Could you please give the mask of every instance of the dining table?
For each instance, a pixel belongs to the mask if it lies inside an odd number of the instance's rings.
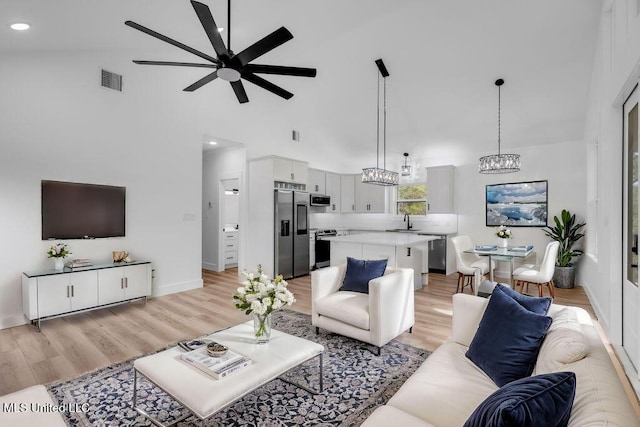
[[[470,249],[463,251],[466,253],[471,253],[482,256],[489,256],[489,265],[491,265],[493,260],[505,260],[509,261],[510,268],[509,283],[511,285],[513,280],[514,262],[514,258],[521,258],[523,259],[535,253],[533,245],[525,245],[501,247],[494,245],[478,245]],[[492,267],[489,271],[491,282],[494,282],[494,275]]]

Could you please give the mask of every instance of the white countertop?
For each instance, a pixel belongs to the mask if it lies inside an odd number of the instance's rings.
[[[427,235],[419,235],[410,233],[392,232],[387,232],[381,233],[370,233],[356,234],[344,236],[329,236],[321,238],[333,242],[356,243],[378,245],[402,247],[410,246],[423,243],[434,240],[438,240],[439,236]]]

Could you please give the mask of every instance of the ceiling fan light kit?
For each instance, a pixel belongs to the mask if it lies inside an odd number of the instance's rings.
[[[399,183],[399,175],[397,172],[386,170],[386,79],[389,75],[388,71],[381,58],[375,61],[379,71],[378,78],[377,123],[376,146],[376,167],[366,168],[363,169],[362,178],[363,183],[387,186],[397,186]],[[380,76],[382,76],[384,84],[383,99],[383,167],[379,168],[380,116]]]
[[[236,97],[241,104],[249,101],[241,79],[243,79],[285,99],[290,99],[293,94],[261,77],[256,74],[265,74],[284,75],[304,77],[316,77],[316,69],[296,67],[255,64],[250,63],[254,60],[290,40],[294,37],[285,27],[281,27],[240,52],[236,55],[231,49],[231,0],[228,0],[227,45],[225,45],[217,25],[208,6],[195,0],[191,0],[191,4],[217,56],[216,58],[132,21],[125,21],[126,25],[195,55],[209,62],[207,63],[136,60],[132,62],[142,65],[158,65],[203,68],[211,68],[215,70],[184,89],[184,91],[191,92],[218,78],[230,82]]]
[[[500,152],[501,138],[500,128],[501,124],[501,105],[500,88],[504,83],[504,79],[499,79],[494,83],[498,88],[498,155],[492,155],[484,156],[479,159],[479,173],[486,174],[498,174],[511,173],[520,171],[521,163],[519,154],[503,154]]]

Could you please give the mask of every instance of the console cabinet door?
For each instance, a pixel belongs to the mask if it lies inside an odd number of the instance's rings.
[[[98,280],[99,286],[98,291],[99,299],[98,303],[101,305],[108,304],[124,300],[124,283],[123,268],[108,268],[104,269],[98,270]]]
[[[91,307],[94,307],[98,305],[98,282],[96,271],[88,271],[86,272],[77,272],[69,275],[69,283],[71,287],[71,310],[79,310]]]
[[[141,297],[147,295],[147,286],[148,282],[147,269],[147,265],[137,265],[133,266],[128,266],[124,268],[125,286],[125,298],[129,299]]]
[[[45,317],[67,312],[71,310],[71,304],[70,300],[71,292],[69,284],[69,276],[66,274],[59,274],[55,275],[38,277],[37,293],[38,307],[38,317]]]

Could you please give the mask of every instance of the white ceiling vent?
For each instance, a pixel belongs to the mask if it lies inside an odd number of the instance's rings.
[[[101,86],[107,88],[122,92],[122,75],[117,74],[103,69],[101,71]]]

